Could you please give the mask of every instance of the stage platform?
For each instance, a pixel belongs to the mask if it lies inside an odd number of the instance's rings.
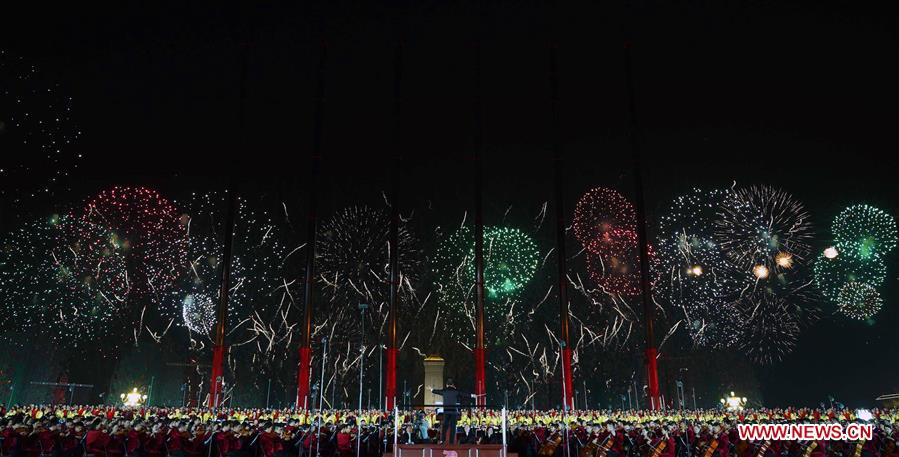
[[[412,444],[406,445],[400,444],[396,456],[392,453],[385,453],[383,457],[517,457],[517,453],[504,453],[502,445],[452,445],[430,444]]]

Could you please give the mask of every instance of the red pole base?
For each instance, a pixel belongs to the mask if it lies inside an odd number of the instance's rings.
[[[208,408],[216,408],[221,404],[222,400],[223,362],[224,358],[225,348],[223,345],[216,345],[213,349],[213,358],[211,371],[210,388],[208,402]]]
[[[563,404],[569,409],[574,409],[574,396],[573,391],[572,368],[571,364],[572,358],[572,350],[566,346],[562,351],[562,361],[564,381],[564,391]]]
[[[386,351],[387,358],[386,377],[386,390],[385,394],[386,400],[386,409],[390,410],[394,409],[396,397],[396,366],[398,351],[396,348],[388,348]]]
[[[297,388],[296,401],[295,405],[296,409],[309,409],[309,403],[311,364],[311,347],[299,347],[299,358],[300,360],[297,377]]]
[[[486,387],[485,364],[485,352],[484,348],[474,348],[475,370],[475,395],[477,395],[476,402],[476,406],[483,407],[486,405]]]
[[[662,405],[659,390],[657,359],[657,348],[647,348],[645,352],[647,373],[647,380],[650,410],[658,410],[662,409]]]

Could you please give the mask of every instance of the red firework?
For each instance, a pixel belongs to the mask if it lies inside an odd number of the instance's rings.
[[[635,296],[641,294],[638,238],[636,232],[628,230],[616,229],[605,234],[602,238],[593,241],[587,249],[587,265],[589,276],[594,283],[606,292],[623,296]],[[656,257],[650,244],[648,251],[652,270]]]
[[[578,202],[575,209],[573,224],[575,235],[582,244],[589,250],[592,246],[601,250],[602,243],[596,241],[609,237],[610,231],[619,230],[636,231],[636,215],[633,205],[622,195],[614,189],[599,187],[590,190],[583,195]],[[602,251],[595,251],[592,253],[602,255]]]
[[[172,203],[153,189],[142,187],[113,187],[99,193],[86,203],[82,218],[86,221],[105,227],[110,231],[110,245],[123,252],[127,259],[128,269],[128,289],[133,293],[143,294],[164,292],[185,269],[187,262],[187,249],[186,229],[180,213]]]
[[[575,210],[573,227],[576,236],[587,252],[587,265],[589,274],[593,282],[607,293],[625,296],[639,295],[640,291],[639,248],[636,226],[636,215],[633,205],[623,195],[612,189],[600,187],[586,192],[578,202]],[[654,257],[650,248],[650,259]]]

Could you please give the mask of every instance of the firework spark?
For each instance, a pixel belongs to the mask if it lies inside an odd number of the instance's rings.
[[[897,245],[897,225],[895,219],[888,213],[878,208],[868,205],[861,204],[845,208],[834,220],[832,226],[833,235],[837,241],[837,249],[841,252],[865,260],[884,257],[892,251]]]
[[[113,242],[127,254],[129,288],[131,293],[145,297],[166,295],[187,264],[187,248],[186,228],[182,221],[180,212],[170,201],[153,189],[141,187],[120,187],[116,186],[101,192],[88,200],[84,207],[81,217],[91,224],[108,228],[112,232]]]
[[[4,239],[0,253],[0,290],[3,298],[0,302],[6,333],[13,344],[29,340],[23,336],[42,335],[54,343],[77,346],[87,342],[103,340],[113,332],[126,308],[128,291],[125,279],[124,257],[111,241],[111,233],[72,216],[55,216],[49,219],[33,222],[11,233]],[[76,239],[69,237],[73,230],[83,236]]]
[[[539,265],[540,257],[536,244],[531,237],[518,229],[509,227],[488,226],[484,228],[484,288],[486,292],[485,312],[488,322],[509,324],[515,322],[521,310],[515,306],[518,298],[533,277]],[[459,331],[459,338],[472,333],[463,329],[473,329],[475,312],[475,260],[473,232],[466,224],[440,243],[435,259],[437,278],[437,289],[441,292],[442,302],[446,307],[446,318],[456,323],[448,326]]]
[[[722,348],[732,346],[738,339],[739,322],[733,303],[739,295],[740,283],[735,276],[736,272],[727,254],[715,238],[715,221],[722,202],[732,196],[730,191],[693,189],[690,193],[677,197],[671,204],[660,221],[658,244],[661,274],[657,294],[676,310],[681,311],[686,321],[686,328],[696,345]]]
[[[887,213],[870,205],[858,204],[845,209],[833,220],[832,229],[835,245],[825,249],[814,265],[815,283],[826,298],[836,305],[839,311],[853,319],[868,319],[877,313],[883,304],[878,289],[885,281],[887,274],[886,257],[896,246],[897,239],[895,219]]]
[[[839,294],[837,300],[840,312],[854,319],[861,320],[865,320],[869,319],[878,313],[883,305],[883,300],[875,287],[867,283],[861,282],[849,281],[844,285]]]
[[[32,197],[39,193],[53,195],[77,167],[81,157],[75,146],[81,134],[73,120],[73,99],[65,94],[64,89],[24,58],[0,50],[0,150],[4,151],[0,174],[0,179],[4,179],[4,185],[0,190],[0,195],[10,195],[17,201],[24,197]]]
[[[734,189],[721,205],[715,235],[722,249],[730,255],[735,265],[747,271],[760,265],[775,273],[791,268],[793,263],[807,263],[811,249],[810,242],[814,235],[814,231],[809,214],[801,203],[791,195],[780,189],[762,185]],[[777,258],[789,255],[792,260],[790,266],[785,267],[778,263]]]
[[[800,310],[794,309],[794,305],[790,305],[786,300],[767,293],[762,293],[757,296],[743,299],[738,307],[739,321],[743,322],[742,330],[743,334],[739,341],[739,346],[745,353],[749,359],[756,363],[765,365],[780,361],[795,348],[801,327],[799,317]]]
[[[288,247],[286,230],[267,212],[251,205],[244,199],[238,197],[233,230],[230,287],[228,293],[228,328],[241,342],[238,346],[249,345],[257,349],[256,360],[269,362],[286,348],[285,344],[293,338],[299,311],[294,301],[302,282],[293,277],[284,259],[294,250]],[[207,337],[215,322],[214,304],[219,300],[222,270],[221,259],[224,251],[225,217],[230,198],[227,194],[206,193],[193,195],[187,206],[187,213],[180,218],[189,228],[187,240],[188,264],[180,280],[176,299],[163,309],[164,315],[176,318],[191,331]]]

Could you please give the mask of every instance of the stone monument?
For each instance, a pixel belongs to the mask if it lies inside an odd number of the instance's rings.
[[[427,389],[428,385],[436,389],[444,388],[444,368],[445,362],[443,358],[437,355],[430,355],[424,359],[424,405],[435,405],[442,404],[442,397],[432,393]],[[434,407],[428,407],[429,410]]]

